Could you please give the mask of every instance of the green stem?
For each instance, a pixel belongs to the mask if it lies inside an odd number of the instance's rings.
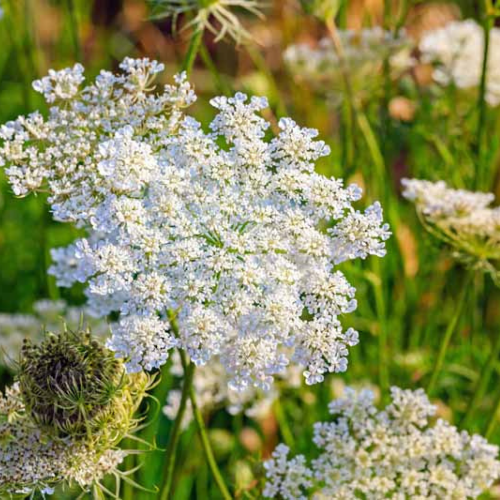
[[[356,107],[356,115],[359,127],[367,144],[369,152],[375,167],[375,171],[378,179],[377,185],[378,187],[376,195],[379,197],[384,197],[383,188],[385,180],[385,162],[374,132],[365,113],[360,109]]]
[[[342,43],[337,30],[334,19],[330,18],[325,22],[336,53],[339,59],[339,64],[344,88],[343,119],[345,129],[343,133],[343,143],[342,159],[345,163],[344,168],[349,173],[354,160],[355,122],[355,99],[350,79]]]
[[[500,334],[498,334],[495,340],[492,350],[484,367],[477,383],[474,388],[474,394],[470,401],[466,412],[462,420],[461,426],[466,428],[473,415],[477,405],[483,398],[492,375],[493,369],[500,353]]]
[[[382,397],[387,396],[390,383],[389,380],[388,341],[387,332],[386,309],[384,295],[382,287],[380,262],[374,258],[373,263],[373,271],[367,275],[368,278],[373,287],[376,312],[379,324],[378,341],[378,367],[379,383]]]
[[[490,439],[496,427],[497,422],[498,418],[498,414],[500,413],[500,393],[499,393],[496,400],[494,405],[494,409],[490,417],[485,434],[485,438],[488,440]]]
[[[481,188],[486,176],[483,170],[482,152],[483,152],[485,128],[487,106],[485,98],[486,91],[488,63],[490,43],[490,34],[494,20],[486,11],[483,25],[484,33],[484,42],[482,67],[478,103],[479,114],[477,130],[476,146],[477,150],[476,187]]]
[[[469,285],[474,273],[468,272],[463,284],[457,303],[455,307],[455,311],[442,338],[437,358],[435,362],[430,381],[427,387],[427,394],[430,396],[434,390],[440,373],[442,368],[449,344],[457,324],[461,316],[465,306],[466,298]]]
[[[261,52],[255,48],[251,43],[246,46],[247,53],[255,67],[264,75],[267,80],[272,97],[276,104],[276,113],[280,116],[287,116],[288,114],[285,102],[281,94],[280,89],[272,72],[269,68]]]
[[[192,389],[194,370],[194,366],[192,363],[185,367],[184,374],[184,378],[180,405],[172,428],[170,434],[166,452],[166,457],[164,465],[163,483],[160,496],[161,500],[167,500],[171,499],[171,492],[177,452],[177,447],[182,427],[182,421],[185,413],[187,401]],[[183,351],[180,351],[181,357],[185,356]]]
[[[181,67],[181,71],[185,71],[189,75],[191,74],[194,63],[195,60],[200,48],[204,32],[203,29],[196,29],[193,33],[190,40],[189,46]]]
[[[82,60],[82,51],[80,42],[77,12],[75,4],[75,0],[67,0],[67,7],[68,9],[72,41],[73,41],[74,53],[75,58],[78,62]]]
[[[190,384],[189,393],[193,413],[197,426],[199,435],[206,459],[212,474],[224,500],[231,500],[232,498],[225,483],[214,456],[213,451],[208,436],[206,427],[200,410],[197,403],[195,390],[193,384]],[[184,369],[185,374],[190,373],[194,373],[194,369],[195,365],[191,362],[188,364],[185,353],[180,350],[181,359]],[[162,500],[164,500],[168,497],[162,497]]]
[[[289,424],[284,411],[283,404],[282,406],[279,396],[274,402],[274,410],[276,418],[278,422],[280,432],[283,438],[284,442],[289,448],[294,449],[295,447],[295,440]]]
[[[121,493],[121,500],[133,500],[135,493],[132,484],[126,481],[123,481],[123,489]],[[125,457],[124,464],[124,471],[132,470],[135,466],[135,455],[130,454]],[[125,449],[132,448],[132,439],[126,439],[121,446]]]
[[[206,47],[204,43],[200,43],[200,55],[205,66],[211,74],[215,82],[216,86],[221,93],[225,95],[229,95],[233,93],[232,89],[226,78],[220,74],[218,70],[216,65],[211,57],[209,52]]]

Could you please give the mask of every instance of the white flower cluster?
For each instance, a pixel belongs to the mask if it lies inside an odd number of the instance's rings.
[[[58,331],[63,322],[71,330],[85,329],[88,325],[96,338],[104,339],[110,332],[110,327],[104,320],[94,318],[88,314],[88,309],[84,307],[69,306],[64,300],[50,300],[46,299],[37,301],[33,305],[33,314],[16,314],[0,313],[0,365],[5,363],[8,367],[10,362],[18,359],[24,339],[28,339],[35,343],[39,342],[43,337],[45,331]]]
[[[463,21],[453,21],[442,28],[424,33],[419,45],[424,61],[436,64],[433,74],[434,81],[442,85],[452,84],[461,89],[467,89],[479,86],[481,78],[483,60],[484,40],[484,29],[472,19]],[[500,28],[492,28],[490,34],[490,47],[487,65],[486,91],[485,100],[492,106],[500,105]]]
[[[381,71],[384,59],[388,58],[393,77],[399,76],[411,67],[414,61],[411,56],[411,43],[408,37],[402,32],[397,36],[379,27],[374,27],[355,31],[347,30],[338,32],[342,50],[343,63],[347,72],[352,88],[356,93],[375,90],[378,83],[376,77]],[[316,48],[306,44],[298,44],[289,46],[284,53],[284,60],[291,72],[299,79],[304,80],[321,89],[327,89],[342,87],[342,62],[339,54],[331,38],[323,38]]]
[[[297,366],[289,366],[276,383],[266,392],[250,386],[241,391],[234,390],[229,385],[228,375],[223,365],[215,357],[205,365],[198,368],[194,373],[193,384],[196,394],[196,399],[200,410],[204,413],[223,408],[233,415],[243,412],[248,418],[261,419],[268,415],[271,410],[273,403],[280,394],[280,388],[284,386],[288,388],[300,387],[301,381],[301,374]],[[163,412],[169,419],[174,420],[177,415],[181,399],[181,390],[173,389],[168,392],[166,404],[163,408]],[[183,370],[179,355],[174,353],[170,373],[176,377],[182,378]],[[184,428],[192,421],[193,415],[189,399],[182,423]]]
[[[63,440],[53,440],[32,422],[27,416],[22,402],[18,384],[14,384],[4,395],[0,393],[0,472],[0,497],[5,498],[32,495],[38,492],[45,494],[53,494],[55,486],[61,483],[78,485],[83,489],[87,489],[101,480],[106,474],[114,472],[127,453],[122,449],[109,449],[99,453],[89,445],[73,441],[69,437]]]
[[[391,392],[392,402],[381,412],[374,405],[374,395],[370,390],[356,391],[348,389],[344,397],[331,403],[329,409],[334,418],[333,422],[314,424],[314,442],[321,450],[321,455],[308,466],[303,456],[288,459],[289,449],[281,444],[265,464],[267,479],[264,497],[291,500],[311,498],[337,500],[343,500],[355,498],[411,500],[463,500],[476,498],[488,489],[500,475],[500,463],[497,458],[499,447],[491,445],[481,436],[467,434],[439,418],[433,427],[429,425],[429,419],[435,412],[423,390],[411,391],[392,387]]]
[[[39,189],[48,189],[55,218],[87,228],[88,235],[67,248],[53,251],[53,271],[61,287],[87,281],[89,304],[100,316],[119,310],[120,320],[108,345],[126,360],[129,371],[149,370],[164,364],[172,347],[184,348],[195,363],[201,366],[217,355],[230,376],[232,388],[243,389],[251,384],[268,390],[274,378],[292,361],[304,366],[308,384],[322,381],[325,373],[346,370],[348,349],[359,341],[354,329],[343,330],[338,317],[356,309],[355,290],[335,266],[347,260],[385,254],[385,242],[390,233],[378,202],[361,213],[351,205],[362,196],[358,186],[343,187],[343,182],[314,172],[314,161],[330,152],[315,130],[300,128],[289,117],[279,120],[280,134],[267,141],[269,123],[257,114],[268,105],[266,99],[236,94],[233,98],[219,97],[210,101],[218,111],[207,134],[196,120],[180,110],[194,101],[195,95],[182,74],[160,94],[150,93],[153,77],[163,66],[151,61],[124,59],[122,76],[102,71],[94,83],[80,90],[76,86],[81,80],[80,68],[52,74],[49,81],[40,86],[50,101],[55,93],[58,100],[46,120],[37,112],[0,127],[0,156],[16,195]]]
[[[424,225],[429,232],[446,243],[452,248],[454,256],[472,268],[479,269],[490,273],[494,280],[500,279],[498,271],[498,262],[500,258],[500,207],[489,207],[496,197],[491,193],[473,192],[461,189],[456,190],[448,187],[444,181],[434,182],[416,179],[402,179],[403,196],[414,203]]]

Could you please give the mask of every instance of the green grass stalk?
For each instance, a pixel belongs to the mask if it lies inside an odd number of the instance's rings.
[[[441,340],[440,346],[427,389],[427,393],[431,396],[434,390],[443,365],[450,342],[459,320],[465,307],[466,299],[468,290],[473,274],[474,273],[468,272],[461,289],[455,309],[454,313]]]
[[[287,419],[286,414],[282,405],[279,396],[274,402],[274,413],[276,417],[279,427],[280,432],[284,442],[289,448],[293,449],[295,446],[295,440],[294,436]]]
[[[485,434],[485,438],[489,441],[491,437],[496,428],[497,423],[500,410],[500,391],[495,401],[493,411],[490,416],[487,426]]]
[[[465,414],[460,425],[466,428],[470,423],[471,420],[478,405],[485,395],[494,367],[500,354],[500,334],[497,334],[494,344],[487,361],[482,370],[479,378],[473,390],[473,396],[469,403]]]
[[[69,18],[69,23],[74,52],[75,60],[80,61],[82,60],[82,50],[80,41],[77,9],[75,4],[75,0],[67,0],[67,7]]]

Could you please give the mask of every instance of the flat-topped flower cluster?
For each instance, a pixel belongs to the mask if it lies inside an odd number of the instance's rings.
[[[498,267],[500,256],[500,207],[490,207],[495,198],[494,194],[449,188],[444,181],[433,182],[425,180],[413,179],[403,179],[403,195],[415,204],[418,213],[426,229],[432,234],[447,244],[451,249],[455,257],[472,269],[477,269],[490,273],[493,279],[498,281],[500,277]]]
[[[480,84],[482,71],[484,46],[485,40],[483,28],[475,21],[471,19],[463,21],[454,21],[439,29],[426,32],[420,41],[419,48],[424,61],[435,64],[433,75],[434,80],[441,85],[448,85],[452,84],[461,89],[477,88]],[[492,106],[500,105],[500,28],[491,28],[490,35],[489,56],[487,61],[486,88],[485,100]]]
[[[392,402],[380,412],[374,404],[374,395],[370,390],[355,391],[349,388],[344,397],[331,403],[329,409],[334,421],[315,424],[313,441],[322,452],[309,466],[304,456],[289,458],[289,449],[283,445],[278,446],[271,459],[264,464],[267,480],[264,497],[291,500],[311,498],[338,500],[357,498],[383,499],[444,500],[463,500],[476,498],[488,489],[500,475],[500,463],[497,459],[498,447],[487,443],[481,436],[467,434],[439,418],[432,427],[429,420],[435,412],[423,390],[411,391],[392,387],[391,392]]]
[[[242,95],[215,98],[210,102],[218,111],[207,131],[182,110],[196,99],[184,75],[180,75],[159,94],[152,92],[154,75],[163,69],[162,65],[148,60],[124,59],[120,76],[103,70],[94,83],[82,88],[82,66],[52,73],[33,85],[53,106],[47,119],[37,112],[0,127],[0,156],[16,195],[48,189],[54,217],[87,228],[88,234],[68,247],[54,250],[52,271],[61,287],[86,281],[90,307],[101,316],[117,310],[121,317],[108,346],[127,360],[129,371],[150,370],[164,364],[172,347],[185,349],[193,361],[201,366],[217,355],[230,376],[232,388],[242,389],[252,384],[266,390],[291,361],[301,364],[308,384],[322,381],[325,373],[346,370],[348,349],[359,341],[354,329],[343,330],[338,317],[356,309],[355,290],[335,267],[345,261],[372,255],[383,256],[389,231],[377,202],[361,213],[351,205],[361,197],[361,190],[355,185],[345,187],[342,181],[314,173],[315,160],[330,153],[326,143],[316,140],[317,130],[301,128],[289,118],[279,120],[279,135],[271,136],[268,122],[258,114],[267,106],[267,99]]]

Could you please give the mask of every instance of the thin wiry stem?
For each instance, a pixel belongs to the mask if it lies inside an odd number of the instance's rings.
[[[481,77],[480,83],[478,103],[479,114],[478,121],[476,142],[477,154],[476,179],[476,185],[478,188],[482,188],[485,181],[487,181],[487,177],[483,171],[485,167],[483,163],[483,152],[485,128],[487,107],[486,99],[485,99],[487,79],[489,53],[490,47],[490,33],[493,26],[493,19],[486,8],[485,18],[483,23],[484,35],[484,42]]]
[[[445,357],[453,334],[464,309],[469,285],[473,275],[473,272],[467,272],[467,275],[462,286],[458,300],[455,306],[455,311],[442,338],[439,350],[427,389],[429,396],[433,393],[444,362]]]
[[[173,476],[175,468],[178,442],[182,428],[182,423],[185,413],[188,398],[191,392],[194,373],[194,366],[191,362],[186,368],[184,375],[181,399],[177,415],[170,433],[169,439],[166,452],[166,457],[164,466],[163,483],[160,496],[161,500],[167,500],[171,498],[171,493],[173,482]],[[184,353],[181,351],[181,357]]]
[[[232,498],[221,474],[214,456],[207,432],[203,417],[197,403],[195,390],[193,384],[190,385],[189,394],[193,413],[197,426],[199,435],[206,459],[212,474],[217,485],[224,500],[231,500]],[[191,361],[188,365],[184,351],[180,351],[181,359],[183,365],[185,376],[192,370],[194,373],[194,365]]]
[[[500,412],[500,393],[499,393],[495,402],[493,411],[490,417],[485,434],[485,438],[488,440],[490,439],[496,427],[498,419],[498,416]]]
[[[186,72],[189,76],[191,74],[194,63],[195,60],[200,48],[204,31],[205,30],[200,29],[196,29],[193,33],[191,37],[189,47],[181,67],[181,70]]]
[[[500,334],[497,333],[493,347],[486,363],[481,372],[479,379],[474,387],[473,396],[469,402],[468,407],[461,423],[461,427],[467,427],[475,411],[478,404],[481,400],[485,393],[500,352]]]

